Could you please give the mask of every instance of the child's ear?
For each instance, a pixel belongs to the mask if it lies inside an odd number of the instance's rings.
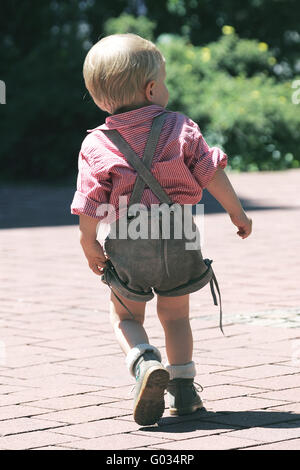
[[[153,100],[154,94],[154,90],[155,81],[153,80],[149,82],[148,82],[145,89],[145,93],[147,100],[151,102]]]

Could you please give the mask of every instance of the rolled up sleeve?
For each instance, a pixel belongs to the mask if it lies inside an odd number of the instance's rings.
[[[212,179],[218,167],[225,168],[228,161],[228,157],[219,147],[209,147],[204,138],[197,124],[193,123],[194,125],[193,142],[191,143],[189,155],[187,159],[187,164],[194,177],[203,189],[207,186]]]
[[[77,215],[87,215],[100,220],[102,217],[97,214],[101,213],[99,210],[100,205],[108,203],[111,190],[111,186],[110,175],[105,169],[91,163],[86,155],[81,151],[79,155],[78,165],[77,190],[76,191],[71,206],[71,213]]]

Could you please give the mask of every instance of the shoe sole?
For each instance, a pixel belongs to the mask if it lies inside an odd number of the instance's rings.
[[[151,367],[145,373],[139,394],[136,400],[133,416],[136,423],[140,425],[151,425],[156,423],[162,416],[165,408],[164,393],[169,381],[169,374],[167,370],[163,368]]]
[[[203,408],[203,404],[202,402],[198,404],[190,407],[180,409],[170,408],[169,411],[170,415],[175,416],[179,416],[184,415],[191,414],[199,410],[199,409]]]

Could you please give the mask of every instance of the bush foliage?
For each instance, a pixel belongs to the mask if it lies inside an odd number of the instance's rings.
[[[160,36],[158,44],[166,59],[167,65],[167,82],[170,93],[169,108],[178,110],[188,115],[198,123],[209,144],[221,146],[230,156],[228,167],[235,170],[249,171],[258,170],[270,170],[300,167],[299,141],[300,137],[300,114],[296,104],[292,103],[292,82],[282,82],[277,80],[272,69],[276,61],[266,44],[253,40],[242,40],[233,32],[224,36],[218,41],[203,47],[197,47],[186,43],[181,37]]]
[[[167,66],[167,83],[170,93],[169,109],[185,113],[198,123],[209,145],[220,146],[229,156],[229,169],[240,171],[269,170],[300,167],[300,118],[299,105],[292,103],[292,82],[298,78],[295,74],[288,80],[278,74],[276,51],[260,40],[240,38],[231,25],[224,25],[218,40],[199,46],[193,45],[187,35],[161,34],[155,39],[156,23],[141,15],[137,17],[124,13],[115,18],[108,18],[109,10],[102,9],[101,14],[105,21],[101,27],[104,34],[132,32],[154,40],[166,58]],[[35,21],[43,25],[44,37],[42,41],[25,36],[13,42],[8,33],[4,38],[6,59],[0,67],[1,77],[7,83],[7,104],[0,108],[1,143],[0,152],[1,178],[13,180],[41,180],[54,182],[73,181],[77,171],[77,155],[86,130],[101,124],[106,116],[94,104],[85,89],[82,77],[82,65],[87,50],[100,36],[94,39],[97,22],[88,10],[84,11],[85,21],[69,23],[64,20],[74,11],[79,2],[64,3],[52,2],[57,25],[50,27],[46,1],[42,0],[43,9]],[[119,0],[120,12],[124,7],[124,2]]]

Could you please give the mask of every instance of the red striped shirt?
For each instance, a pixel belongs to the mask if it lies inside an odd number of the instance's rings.
[[[137,174],[123,155],[100,129],[116,129],[132,148],[140,158],[142,158],[153,118],[166,110],[160,106],[152,105],[108,117],[103,125],[91,130],[84,140],[79,154],[78,167],[77,190],[71,205],[71,214],[84,214],[98,219],[97,210],[100,204],[109,203],[114,206],[118,218],[118,210],[119,196],[127,196],[128,202],[134,186]],[[218,166],[225,168],[227,164],[227,155],[220,149],[216,147],[209,147],[203,137],[198,125],[186,116],[178,112],[167,111],[166,117],[153,160],[151,171],[174,203],[185,204],[197,204],[201,199],[203,190],[211,180]],[[145,187],[141,201],[147,207],[160,202],[148,187]]]

